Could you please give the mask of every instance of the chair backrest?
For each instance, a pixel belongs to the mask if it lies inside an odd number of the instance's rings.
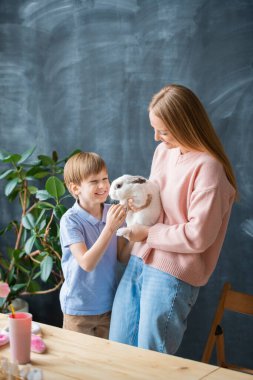
[[[223,327],[221,327],[221,323],[225,309],[226,310],[242,314],[245,314],[253,316],[253,295],[243,293],[232,290],[231,283],[225,283],[222,290],[219,301],[211,328],[208,337],[202,357],[202,362],[209,363],[214,347],[216,345],[217,363],[219,366],[236,370],[248,373],[253,374],[253,369],[246,368],[233,364],[227,363],[225,356],[224,339]]]

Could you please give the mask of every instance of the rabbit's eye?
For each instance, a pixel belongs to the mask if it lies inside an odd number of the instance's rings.
[[[114,187],[117,189],[120,189],[122,186],[122,184],[118,184]]]

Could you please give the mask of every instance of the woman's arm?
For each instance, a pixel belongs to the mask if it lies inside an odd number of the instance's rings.
[[[218,235],[222,229],[226,228],[234,197],[234,190],[229,183],[227,179],[222,166],[215,160],[204,157],[201,165],[196,166],[194,172],[190,172],[191,178],[191,187],[186,190],[179,186],[177,191],[183,193],[174,194],[169,188],[162,190],[163,207],[165,211],[163,219],[158,221],[155,225],[150,227],[140,226],[133,226],[130,240],[139,241],[146,241],[147,245],[151,248],[180,253],[194,253],[203,252],[214,243]],[[173,187],[173,180],[177,180],[178,171],[173,173],[174,168],[172,165],[170,181]],[[152,171],[158,170],[164,164],[161,158],[156,167],[153,160]],[[185,200],[182,207],[180,201],[181,198]]]
[[[150,248],[182,253],[196,253],[205,251],[210,246],[214,243],[219,232],[223,225],[223,220],[228,217],[233,201],[233,196],[228,198],[220,188],[213,188],[207,191],[197,191],[192,194],[191,201],[188,211],[187,219],[185,222],[170,225],[159,222],[153,226],[135,225],[131,227],[131,231],[129,235],[129,240],[137,242],[145,241]]]
[[[226,228],[225,220],[228,220],[233,200],[233,196],[228,198],[220,188],[214,188],[207,191],[199,191],[192,194],[190,206],[189,207],[186,221],[178,224],[168,225],[159,223],[151,227],[150,227],[147,239],[146,241],[149,247],[166,251],[181,253],[199,253],[203,252],[213,244],[222,228]]]

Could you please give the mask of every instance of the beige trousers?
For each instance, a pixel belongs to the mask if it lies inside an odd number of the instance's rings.
[[[85,316],[63,314],[63,328],[65,329],[74,331],[94,336],[106,339],[108,339],[111,314],[111,312],[107,312],[100,315],[83,315]]]

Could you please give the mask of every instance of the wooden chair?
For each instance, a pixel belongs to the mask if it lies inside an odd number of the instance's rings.
[[[209,334],[201,361],[205,363],[209,363],[213,350],[214,346],[216,346],[216,350],[217,362],[218,366],[235,370],[251,374],[253,374],[253,369],[245,368],[239,366],[234,364],[228,364],[225,357],[224,338],[224,330],[222,326],[221,328],[221,323],[223,316],[224,311],[227,310],[241,314],[245,314],[253,316],[253,295],[250,295],[232,290],[231,283],[225,283],[220,297],[218,305],[212,325]]]

